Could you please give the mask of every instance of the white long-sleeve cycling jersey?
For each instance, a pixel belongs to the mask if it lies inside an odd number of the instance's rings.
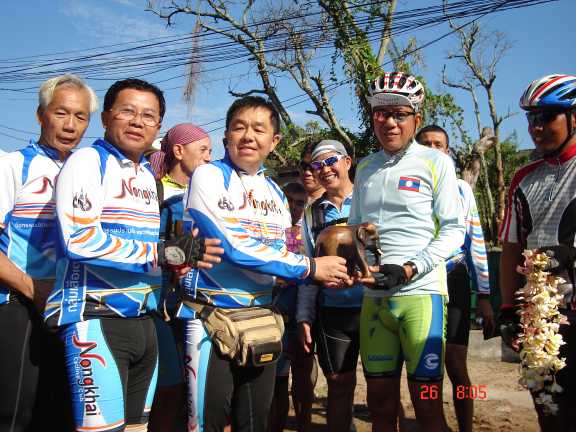
[[[91,147],[78,150],[66,162],[57,181],[56,192],[56,207],[63,251],[63,255],[58,259],[56,284],[48,300],[45,315],[51,324],[62,325],[101,316],[135,317],[156,306],[155,291],[159,290],[162,276],[157,268],[157,244],[159,236],[159,210],[155,179],[145,158],[136,164],[105,140],[97,140]]]
[[[391,155],[382,150],[367,157],[358,164],[355,181],[352,206],[348,223],[372,222],[377,226],[382,254],[381,263],[401,265],[409,260],[416,264],[419,273],[410,282],[390,290],[375,290],[367,288],[364,294],[371,297],[382,297],[394,295],[447,294],[445,260],[463,243],[465,230],[454,165],[448,156],[436,150],[427,148],[413,141],[405,151]]]
[[[0,250],[21,270],[36,279],[50,280],[55,278],[56,260],[58,242],[58,229],[55,220],[54,185],[62,165],[57,152],[51,148],[32,141],[28,146],[18,151],[3,155],[0,159],[0,227],[3,231],[0,235]],[[10,297],[10,290],[0,285],[0,304],[6,303]]]
[[[465,263],[473,287],[478,293],[485,294],[490,294],[489,275],[488,264],[483,232],[473,191],[469,184],[462,179],[458,179],[458,185],[465,223],[466,229],[465,241],[462,246],[455,251],[453,253],[446,263],[447,272],[450,273],[458,263]]]
[[[263,170],[251,175],[234,166],[230,159],[226,158],[196,168],[191,178],[185,201],[184,219],[193,221],[204,237],[221,239],[224,252],[221,263],[208,270],[192,270],[184,280],[185,292],[189,298],[223,307],[238,307],[270,304],[275,275],[288,280],[302,279],[307,275],[309,265],[308,258],[288,251],[285,244],[285,229],[292,226],[286,198],[278,186],[270,179],[265,176]],[[193,313],[182,304],[177,314],[183,318],[193,317]]]

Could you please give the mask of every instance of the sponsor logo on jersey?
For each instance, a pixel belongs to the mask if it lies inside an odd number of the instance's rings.
[[[125,198],[127,194],[135,198],[144,200],[146,204],[150,204],[152,200],[153,201],[158,202],[157,192],[149,188],[143,189],[137,187],[132,184],[136,177],[131,177],[126,184],[126,179],[122,179],[121,186],[122,190],[120,194],[114,198]]]
[[[73,207],[79,209],[83,211],[87,211],[91,210],[92,206],[91,202],[88,197],[86,193],[84,193],[82,189],[79,193],[75,193],[73,199]]]
[[[277,205],[276,201],[272,199],[270,200],[267,199],[261,200],[256,199],[253,195],[253,189],[248,194],[244,193],[243,198],[243,204],[239,208],[239,210],[245,209],[247,205],[249,205],[256,210],[261,212],[266,217],[269,213],[280,214],[282,213],[281,208]]]
[[[91,352],[99,345],[95,342],[87,341],[84,342],[79,340],[75,333],[72,339],[72,345],[80,351],[80,355],[75,359],[75,367],[76,383],[82,390],[80,397],[84,405],[84,411],[87,416],[98,415],[99,411],[97,401],[100,396],[99,391],[99,387],[94,381],[93,362],[98,361],[104,367],[106,367],[106,361],[101,355]]]
[[[424,366],[426,369],[433,370],[438,368],[439,366],[439,356],[434,353],[430,353],[424,356]]]
[[[410,191],[419,192],[420,184],[420,179],[412,177],[409,177],[401,176],[399,180],[398,189],[399,190],[405,190]]]
[[[223,210],[233,211],[235,209],[234,205],[227,197],[223,196],[219,199],[218,203],[218,207]]]

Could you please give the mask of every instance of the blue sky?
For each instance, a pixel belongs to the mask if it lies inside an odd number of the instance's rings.
[[[23,5],[18,2],[5,2],[0,20],[3,36],[0,40],[0,62],[9,59],[76,50],[80,53],[85,49],[189,32],[193,21],[186,17],[178,19],[175,27],[167,29],[163,21],[144,11],[146,0],[31,0]],[[516,129],[523,148],[529,148],[531,143],[527,134],[525,118],[519,111],[517,103],[523,88],[533,79],[549,73],[576,73],[576,64],[574,53],[576,42],[573,20],[576,15],[576,0],[561,0],[553,3],[499,13],[482,18],[481,23],[506,35],[512,47],[499,66],[495,90],[497,108],[502,114],[509,109],[517,114],[502,125],[504,137]],[[178,122],[188,121],[203,124],[223,118],[232,98],[226,93],[229,86],[243,91],[257,87],[258,77],[245,66],[232,67],[200,76],[194,105],[190,108],[181,100],[182,78],[159,84],[166,94],[168,105],[163,130]],[[19,93],[0,90],[0,149],[13,150],[24,146],[29,139],[36,137],[39,130],[35,117],[37,101],[35,92]],[[453,35],[423,50],[426,67],[418,72],[426,77],[429,84],[435,91],[445,91],[439,78],[442,67],[447,64],[448,75],[458,78],[458,67],[446,60],[446,53],[457,45]],[[350,102],[351,96],[350,89],[343,87],[332,97],[336,112],[343,125],[353,130],[357,128],[356,109]],[[446,24],[430,29],[412,33],[422,44],[450,30]],[[466,110],[466,124],[473,132],[474,126],[470,100],[464,93],[453,91],[458,101]],[[103,134],[98,113],[93,118],[82,145],[90,144],[92,138]],[[314,117],[304,114],[307,103],[290,108],[293,119],[302,125]],[[286,99],[301,92],[287,81],[279,81],[280,97]],[[221,144],[222,128],[211,132],[216,156],[222,155]],[[177,68],[149,78],[154,81],[183,73],[183,69]],[[112,82],[96,80],[87,80],[96,90],[105,90]],[[400,0],[399,9],[405,9],[416,3]],[[207,131],[223,126],[221,122],[206,126]],[[430,0],[419,0],[418,5],[437,3]],[[0,88],[17,87],[0,82]],[[482,119],[488,122],[487,112]]]

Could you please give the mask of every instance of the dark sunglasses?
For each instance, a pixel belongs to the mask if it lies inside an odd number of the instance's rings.
[[[526,115],[529,125],[533,126],[536,125],[543,125],[551,122],[555,120],[559,115],[564,113],[564,111],[556,110],[547,110],[543,111],[539,111],[527,112]]]
[[[329,167],[333,166],[334,165],[340,160],[346,156],[338,154],[337,155],[331,156],[323,160],[319,161],[314,161],[310,163],[311,168],[316,171],[321,170],[324,166]]]
[[[311,171],[313,170],[309,163],[305,162],[300,162],[299,165],[299,170],[302,172],[307,171]]]

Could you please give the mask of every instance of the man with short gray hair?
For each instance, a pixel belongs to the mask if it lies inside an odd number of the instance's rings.
[[[91,113],[98,109],[98,100],[93,90],[75,75],[63,75],[48,80],[40,86],[37,118],[42,129],[38,141],[31,140],[26,148],[4,155],[0,160],[0,254],[0,327],[11,330],[0,333],[0,389],[0,430],[25,431],[32,420],[39,376],[45,361],[49,364],[55,353],[46,351],[43,344],[51,338],[44,329],[40,316],[55,277],[56,263],[55,259],[58,242],[58,227],[55,217],[54,187],[56,179],[66,158],[79,143],[89,123]],[[53,369],[46,372],[54,375]]]

